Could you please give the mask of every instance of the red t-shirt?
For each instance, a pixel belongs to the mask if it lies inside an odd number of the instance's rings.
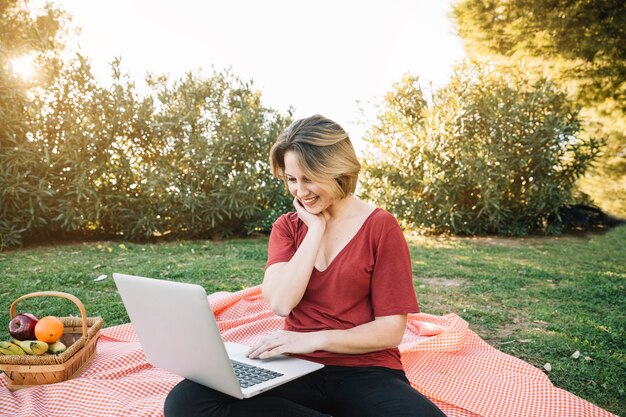
[[[347,329],[372,321],[376,317],[419,312],[413,285],[410,255],[403,233],[395,218],[383,209],[377,208],[368,217],[357,233],[333,260],[324,271],[313,269],[306,291],[301,301],[286,318],[285,329],[302,332],[335,329]],[[287,213],[278,218],[273,226],[269,242],[267,267],[277,262],[289,262],[307,233],[307,227],[298,217],[297,213]],[[328,365],[351,366],[380,366],[395,369],[402,369],[398,348],[393,348],[364,354],[343,354],[320,351],[297,356]]]

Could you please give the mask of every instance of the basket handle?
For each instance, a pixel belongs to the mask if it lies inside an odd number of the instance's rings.
[[[87,317],[86,310],[82,302],[76,297],[74,295],[62,292],[52,291],[44,291],[42,292],[35,292],[23,295],[17,299],[11,304],[9,313],[10,315],[10,319],[14,318],[16,314],[16,306],[19,301],[29,298],[36,297],[44,297],[51,296],[68,299],[74,303],[78,308],[80,312],[82,321],[82,334],[84,338],[87,338]]]

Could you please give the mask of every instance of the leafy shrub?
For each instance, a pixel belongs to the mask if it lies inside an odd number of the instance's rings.
[[[18,244],[22,233],[42,221],[38,213],[41,209],[41,196],[47,192],[36,175],[39,157],[31,142],[20,140],[25,137],[27,126],[25,122],[28,118],[26,104],[27,100],[23,89],[19,88],[18,81],[4,67],[0,67],[0,112],[2,123],[0,123],[0,249]],[[22,201],[30,201],[29,207],[23,207]]]
[[[457,68],[449,85],[436,93],[430,106],[424,98],[416,77],[406,76],[386,97],[377,117],[377,122],[369,132],[362,184],[362,195],[391,210],[407,225],[443,232],[463,234],[488,234],[521,235],[538,232],[554,233],[559,231],[559,221],[548,224],[547,218],[572,199],[572,189],[576,180],[590,165],[598,154],[601,143],[594,139],[583,140],[579,134],[578,109],[546,79],[531,82],[520,73],[499,73],[496,69],[478,64],[466,64]]]
[[[28,127],[14,136],[13,148],[4,147],[0,151],[3,213],[0,231],[3,237],[2,247],[18,244],[21,238],[42,239],[52,235],[93,235],[141,240],[166,235],[181,237],[219,237],[269,230],[274,219],[265,218],[287,207],[290,201],[282,184],[270,176],[268,153],[275,138],[290,121],[290,115],[284,116],[262,105],[259,93],[226,70],[207,77],[191,73],[172,83],[165,77],[149,78],[149,94],[139,95],[133,83],[120,73],[119,62],[113,64],[114,82],[110,88],[100,87],[93,79],[88,63],[82,58],[62,70],[53,84],[35,93],[29,108],[34,109],[30,116],[17,115],[15,120],[28,119]]]

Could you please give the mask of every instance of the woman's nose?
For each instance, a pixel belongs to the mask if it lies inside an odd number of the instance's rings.
[[[296,185],[295,194],[296,192],[296,197],[303,197],[307,196],[308,192],[308,189],[305,184],[299,183]]]

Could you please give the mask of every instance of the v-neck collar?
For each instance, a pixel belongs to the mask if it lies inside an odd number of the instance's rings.
[[[328,264],[324,270],[320,270],[314,265],[314,270],[322,274],[326,272],[333,266],[335,262],[343,253],[347,251],[347,249],[356,239],[361,233],[364,229],[366,224],[368,223],[370,219],[380,208],[377,207],[369,214],[360,226],[356,233],[352,237],[337,254]]]

